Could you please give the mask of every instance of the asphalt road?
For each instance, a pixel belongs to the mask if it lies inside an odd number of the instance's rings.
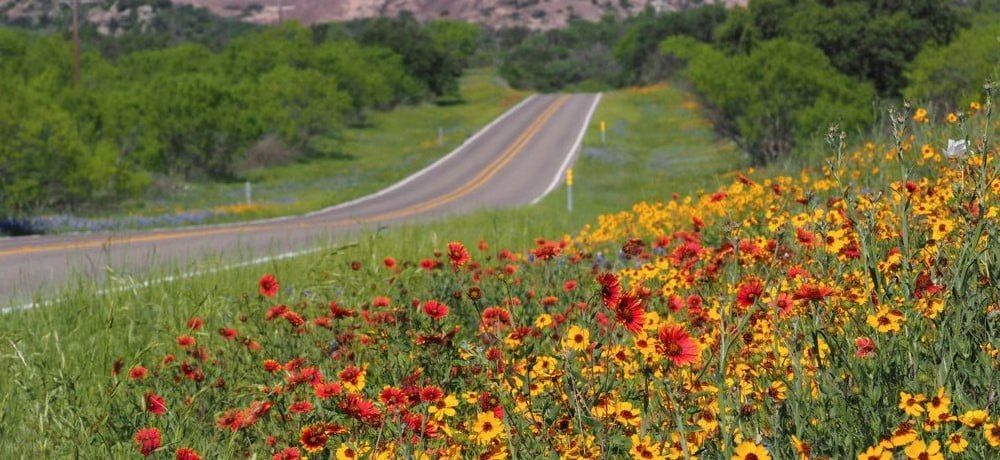
[[[0,238],[0,307],[28,302],[38,292],[64,286],[76,275],[101,282],[109,270],[142,279],[152,267],[178,266],[189,267],[206,258],[232,262],[295,252],[345,234],[367,231],[375,227],[483,209],[523,205],[535,202],[558,185],[577,150],[590,117],[599,100],[599,94],[537,95],[527,99],[492,122],[454,151],[421,171],[378,193],[306,215],[226,225],[143,231]]]

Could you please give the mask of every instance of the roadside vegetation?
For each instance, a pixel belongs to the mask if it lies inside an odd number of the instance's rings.
[[[0,27],[0,130],[5,140],[0,146],[0,215],[13,217],[47,211],[102,209],[143,197],[144,193],[165,194],[187,181],[227,181],[240,179],[245,170],[312,158],[334,158],[342,154],[344,129],[369,123],[370,114],[400,106],[445,98],[458,103],[458,80],[478,39],[479,27],[441,21],[422,26],[411,19],[402,18],[311,30],[290,24],[239,35],[217,50],[191,43],[118,54],[111,60],[92,50],[82,55],[83,74],[74,87],[70,42],[60,37]]]
[[[251,148],[239,167],[239,178],[230,180],[182,180],[164,190],[154,186],[144,192],[137,199],[125,201],[111,209],[80,209],[75,212],[45,213],[27,218],[11,219],[11,226],[18,225],[26,231],[59,232],[117,230],[205,224],[306,213],[353,199],[384,188],[427,165],[462,143],[466,138],[524,98],[527,93],[509,88],[491,69],[471,69],[460,81],[460,103],[438,104],[431,102],[409,104],[386,111],[374,111],[366,116],[364,125],[345,126],[340,133],[336,153],[329,155],[303,155],[271,138]],[[244,181],[251,182],[251,204],[247,205]]]
[[[599,23],[575,22],[565,29],[540,32],[500,31],[495,39],[503,50],[499,70],[514,86],[547,89],[616,87],[667,80],[690,87],[698,94],[720,132],[737,142],[750,159],[760,166],[777,159],[811,153],[831,122],[852,133],[867,132],[881,120],[876,116],[902,95],[944,111],[982,98],[982,82],[1000,75],[1000,58],[995,38],[1000,12],[998,3],[925,0],[903,2],[752,0],[746,8],[698,7],[674,13],[658,14],[650,10],[634,18],[618,21],[609,18]]]
[[[657,157],[684,159],[683,155],[649,155],[647,147],[667,140],[648,136],[652,121],[690,117],[680,108],[669,114],[653,113],[650,99],[684,103],[684,94],[666,87],[611,93],[596,117],[631,134],[603,145],[593,132],[586,139],[578,183],[579,193],[608,194],[607,202],[579,212],[618,206],[580,226],[556,212],[563,203],[555,193],[538,208],[476,214],[362,237],[318,254],[99,296],[83,283],[65,302],[6,315],[0,329],[6,375],[0,378],[0,450],[14,457],[27,450],[42,456],[257,457],[451,457],[686,458],[944,458],[993,458],[1000,447],[995,376],[1000,368],[998,324],[998,197],[996,123],[990,101],[965,107],[952,118],[917,106],[892,115],[892,131],[870,142],[849,142],[846,132],[830,131],[825,161],[785,175],[767,167],[721,178],[715,173],[738,162],[725,156],[687,170],[688,181],[654,180]],[[689,150],[733,148],[712,138],[678,136]],[[602,167],[596,148],[612,150],[628,168]],[[628,208],[617,200],[647,193],[660,199]]]
[[[183,321],[200,311],[217,310],[220,306],[193,300],[207,292],[239,297],[246,288],[244,280],[255,279],[261,270],[277,274],[283,279],[306,279],[312,272],[332,277],[323,283],[336,283],[353,260],[363,261],[366,271],[378,265],[385,255],[416,261],[440,248],[444,241],[488,239],[494,251],[504,247],[516,250],[542,236],[559,237],[577,232],[583,225],[594,222],[598,215],[630,207],[636,199],[656,199],[670,194],[711,190],[728,180],[724,176],[740,160],[734,144],[717,137],[687,93],[667,85],[608,92],[596,112],[576,165],[575,209],[572,214],[566,212],[565,189],[559,188],[537,205],[513,210],[488,211],[384,231],[372,236],[345,238],[338,243],[349,247],[338,251],[337,246],[321,253],[141,288],[129,289],[129,285],[138,281],[124,274],[110,274],[108,283],[98,286],[84,280],[73,281],[66,291],[39,293],[39,301],[66,298],[65,302],[43,306],[31,311],[8,313],[0,327],[0,341],[19,350],[4,349],[0,356],[18,360],[22,369],[0,380],[0,400],[6,400],[0,435],[0,454],[14,448],[9,440],[40,426],[58,427],[68,437],[32,443],[32,450],[58,456],[79,440],[82,452],[97,452],[75,427],[101,417],[99,408],[74,402],[104,398],[107,373],[122,350],[130,350],[155,341],[164,318]],[[494,91],[490,83],[495,76],[487,73],[466,78],[466,88],[479,88],[483,91],[465,93],[469,103]],[[148,276],[152,278],[214,268],[216,261],[210,256],[194,265],[179,267],[161,267]],[[59,410],[39,418],[30,417],[32,401],[47,400]],[[417,120],[402,115],[413,107],[378,116],[399,117],[400,125]],[[43,364],[61,356],[80,356],[54,368]],[[601,143],[599,129],[601,120],[607,124],[606,143]],[[95,296],[96,289],[120,289],[112,294]],[[63,386],[68,379],[73,381],[72,392]],[[48,330],[54,334],[33,334],[33,330]],[[389,123],[376,117],[374,123]],[[294,288],[286,281],[284,290]],[[473,116],[460,112],[455,117]]]

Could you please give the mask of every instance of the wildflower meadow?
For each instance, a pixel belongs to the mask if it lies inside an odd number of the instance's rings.
[[[629,210],[605,215],[573,235],[551,235],[521,247],[496,248],[488,240],[442,243],[438,251],[411,259],[388,253],[336,267],[337,276],[308,286],[277,273],[244,280],[244,294],[212,300],[225,308],[207,309],[185,321],[161,324],[159,339],[140,349],[122,351],[106,375],[107,409],[92,429],[109,453],[158,458],[435,458],[838,459],[1000,459],[1000,244],[1000,185],[993,107],[989,99],[949,115],[908,107],[890,113],[887,139],[852,146],[835,126],[827,135],[829,154],[823,165],[790,174],[748,170],[717,191],[636,204]]]

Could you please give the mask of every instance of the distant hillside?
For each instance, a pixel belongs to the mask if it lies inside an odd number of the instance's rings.
[[[83,37],[118,37],[129,44],[118,43],[118,46],[141,48],[156,44],[167,45],[183,41],[193,41],[214,47],[228,38],[256,27],[251,24],[231,19],[222,18],[208,10],[165,0],[79,0],[81,27]],[[37,30],[68,33],[72,19],[72,0],[0,0],[0,25],[13,25]],[[254,11],[246,11],[242,16],[249,17]]]
[[[452,19],[484,24],[496,28],[522,26],[534,29],[545,29],[562,27],[573,17],[596,21],[606,14],[624,16],[637,13],[648,5],[659,11],[675,10],[708,3],[724,3],[728,5],[744,5],[747,0],[649,0],[645,1],[615,0],[266,0],[173,0],[179,3],[205,7],[221,15],[242,15],[250,12],[245,19],[259,23],[277,22],[280,7],[283,18],[296,20],[305,24],[340,21],[376,17],[393,17],[404,11],[412,12],[419,20]]]
[[[412,12],[418,20],[452,19],[483,24],[495,28],[522,26],[533,29],[550,29],[565,26],[572,17],[594,21],[608,14],[621,17],[634,14],[649,6],[658,11],[672,11],[710,3],[723,3],[730,6],[745,5],[747,0],[448,0],[80,0],[83,24],[102,36],[119,36],[136,32],[163,31],[176,33],[176,24],[190,23],[193,17],[200,23],[209,19],[204,11],[189,7],[202,7],[218,16],[259,24],[278,23],[280,8],[282,19],[295,20],[305,25],[377,17],[394,17],[404,11]],[[0,0],[0,23],[13,24],[36,28],[61,28],[69,25],[71,0]],[[180,11],[186,20],[177,21],[175,17]],[[163,16],[172,16],[166,22]],[[164,27],[164,22],[174,25]]]

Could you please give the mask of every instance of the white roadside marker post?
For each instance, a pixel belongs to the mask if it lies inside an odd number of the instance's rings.
[[[600,123],[601,142],[603,146],[606,142],[606,125],[605,121],[602,120]]]
[[[568,168],[566,172],[567,196],[567,209],[569,213],[572,213],[573,207],[573,195],[572,191],[573,187],[573,172],[572,168]]]
[[[438,129],[438,135],[437,137],[438,145],[441,146],[444,144],[444,139],[443,128],[439,126]]]
[[[252,204],[252,197],[251,182],[246,180],[245,185],[245,192],[246,204],[249,206],[253,205]]]

